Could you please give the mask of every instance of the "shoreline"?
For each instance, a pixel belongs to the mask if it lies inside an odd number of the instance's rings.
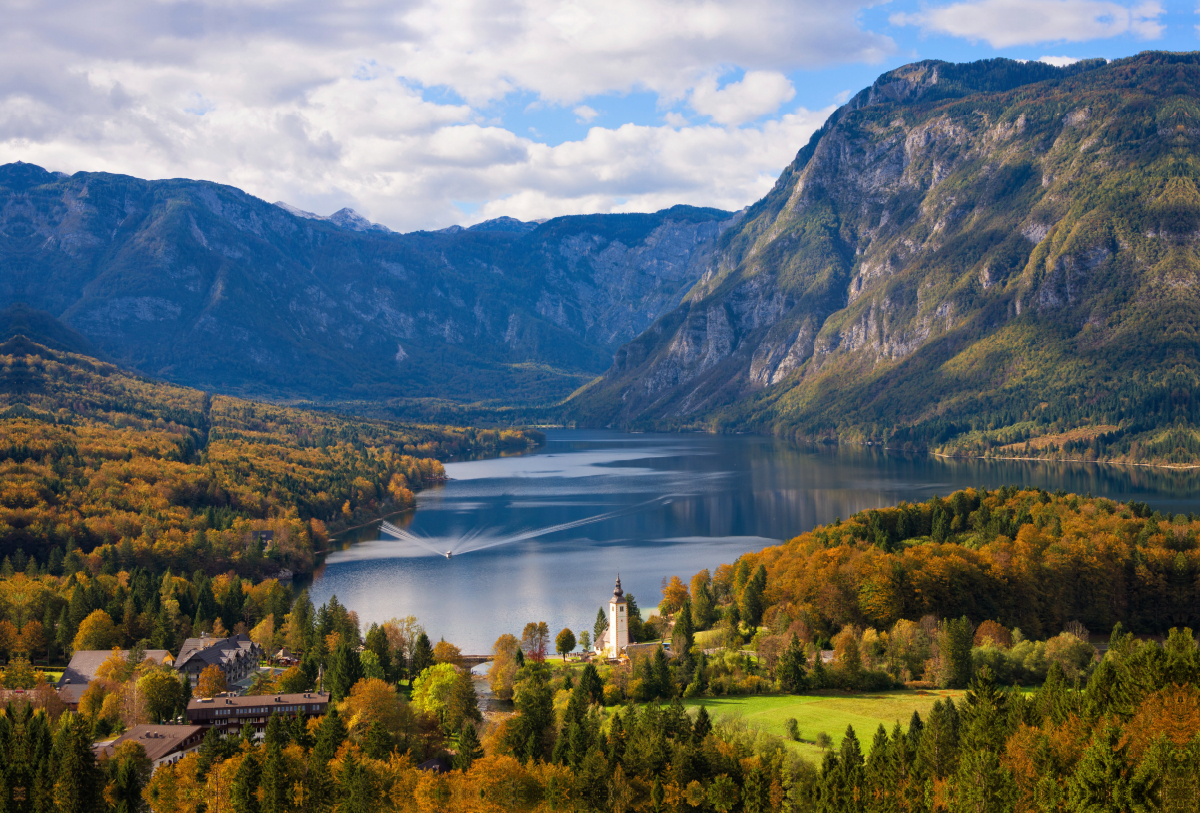
[[[1200,464],[1190,465],[1154,463],[1145,463],[1109,460],[1098,460],[1090,461],[1078,459],[1011,456],[958,455],[935,452],[930,451],[930,455],[946,459],[997,461],[1001,460],[1014,461],[1029,461],[1049,463],[1075,463],[1095,465],[1122,466],[1130,466],[1163,469],[1174,471],[1188,471],[1200,469]]]

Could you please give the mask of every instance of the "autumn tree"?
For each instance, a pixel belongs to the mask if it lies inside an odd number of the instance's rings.
[[[450,664],[457,667],[461,667],[462,663],[462,653],[460,648],[453,644],[448,642],[443,637],[433,649],[433,662],[439,664]]]
[[[72,643],[72,647],[74,651],[93,650],[103,650],[111,648],[117,641],[117,629],[108,613],[103,610],[98,609],[91,612],[82,622]]]
[[[560,654],[565,662],[566,654],[575,649],[577,642],[574,633],[568,628],[564,628],[558,634],[555,639],[556,651]]]
[[[227,690],[226,677],[224,672],[218,665],[208,665],[200,672],[195,691],[195,696],[209,698],[218,696]]]

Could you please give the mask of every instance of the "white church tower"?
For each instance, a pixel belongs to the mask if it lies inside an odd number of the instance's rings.
[[[605,652],[608,658],[618,658],[629,645],[629,625],[627,605],[618,573],[616,580],[614,591],[609,604],[609,622]]]

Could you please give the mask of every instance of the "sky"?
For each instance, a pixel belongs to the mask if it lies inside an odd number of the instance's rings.
[[[921,59],[968,61],[998,56],[1063,64],[1086,57],[1121,58],[1145,50],[1200,51],[1200,0],[691,0],[613,0],[546,2],[535,0],[0,0],[0,163],[22,160],[59,172],[104,171],[154,179],[180,177],[217,181],[324,215],[348,207],[399,232],[469,224],[504,215],[530,220],[578,213],[652,211],[681,203],[737,210],[759,199],[832,110],[885,71]]]

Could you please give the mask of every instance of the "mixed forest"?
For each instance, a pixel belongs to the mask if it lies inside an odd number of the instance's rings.
[[[488,454],[535,445],[542,436],[529,430],[484,430],[360,419],[222,396],[148,380],[101,361],[15,337],[0,345],[0,556],[27,556],[52,573],[74,573],[79,563],[108,574],[138,566],[160,575],[167,569],[217,573],[232,569],[247,576],[308,571],[333,531],[414,505],[413,492],[445,478],[441,460],[457,455]]]

